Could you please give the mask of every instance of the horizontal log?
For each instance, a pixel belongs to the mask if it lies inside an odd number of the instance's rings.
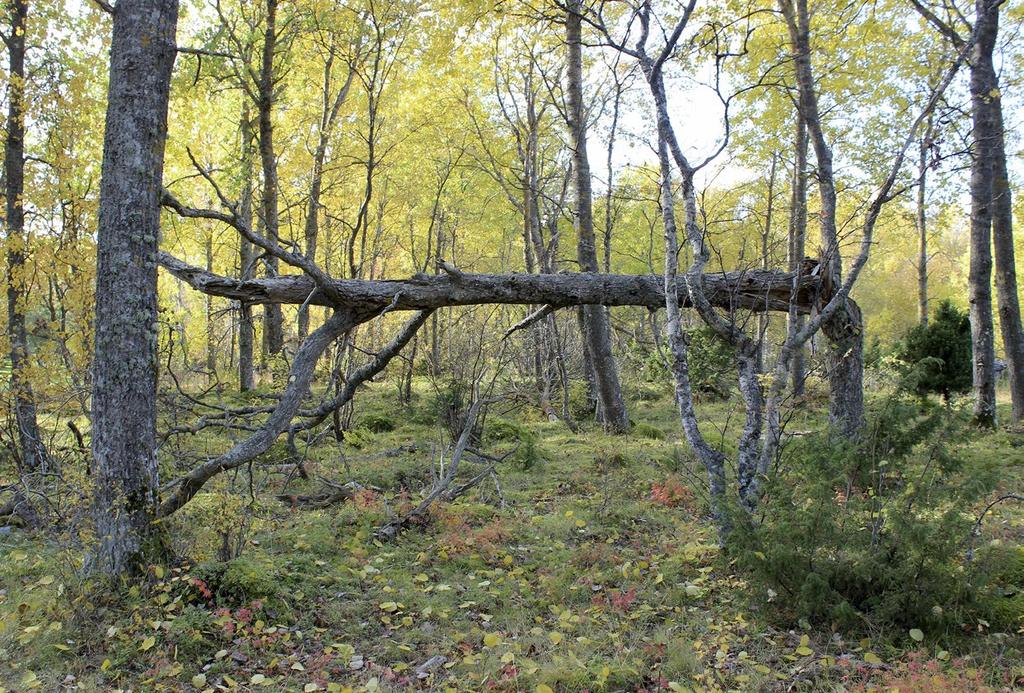
[[[661,276],[590,273],[526,274],[477,274],[465,272],[446,266],[446,273],[437,275],[419,274],[404,280],[335,280],[334,286],[345,308],[356,310],[426,310],[444,307],[489,304],[548,305],[558,308],[581,305],[640,306],[655,309],[664,308],[664,289]],[[332,305],[310,278],[300,275],[241,280],[215,274],[188,264],[162,251],[158,261],[170,273],[203,293],[253,304],[266,303]],[[743,271],[704,274],[705,292],[712,304],[725,309],[788,311],[796,274],[777,270],[752,269]],[[800,275],[795,301],[799,312],[808,314],[821,284],[818,272],[806,272]],[[689,297],[681,281],[680,305],[689,306]]]

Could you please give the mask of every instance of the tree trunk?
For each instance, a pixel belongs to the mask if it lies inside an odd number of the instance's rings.
[[[175,36],[178,10],[177,0],[119,0],[114,11],[107,113],[105,127],[99,209],[92,412],[92,451],[96,466],[94,506],[95,542],[87,562],[90,571],[114,577],[138,570],[154,530],[158,485],[155,451],[157,311],[157,260],[160,226],[160,202],[170,80],[176,52]]]
[[[580,269],[587,272],[598,272],[598,264],[593,219],[593,206],[586,134],[586,114],[583,102],[582,42],[582,6],[580,0],[569,0],[566,16],[568,55],[567,75],[568,109],[576,199],[575,220],[577,235],[577,253]],[[609,430],[618,433],[628,432],[630,424],[619,381],[618,369],[612,351],[610,322],[607,309],[602,306],[587,306],[583,309],[586,328],[584,332],[585,343],[591,359],[599,397],[602,422]]]
[[[969,293],[973,354],[974,419],[981,426],[994,427],[996,423],[994,360],[994,333],[991,288],[992,261],[991,242],[995,145],[998,125],[993,97],[997,84],[992,58],[998,27],[997,8],[989,8],[987,0],[976,0],[976,25],[977,38],[971,50],[970,71],[970,86],[972,102],[972,132],[973,152],[970,188],[971,192],[971,209]]]
[[[6,146],[4,162],[7,238],[7,300],[11,371],[10,381],[22,468],[27,471],[45,469],[48,457],[38,426],[34,396],[26,371],[28,363],[28,344],[25,313],[28,290],[25,263],[28,252],[24,208],[24,91],[25,69],[25,33],[28,10],[27,0],[12,0],[10,7],[11,30],[7,42],[9,53],[8,116]]]
[[[932,117],[929,117],[928,125],[920,140],[918,173],[919,177],[916,195],[916,225],[918,233],[918,260],[917,264],[918,282],[918,304],[919,322],[922,326],[928,324],[929,303],[928,298],[928,246],[926,204],[928,159],[933,133]]]
[[[761,235],[761,268],[766,271],[770,266],[770,243],[773,221],[775,190],[778,156],[773,151],[768,184],[766,206],[766,213]],[[767,333],[769,321],[769,312],[766,307],[759,315],[758,334],[759,351],[762,365],[768,361],[769,344],[767,338]]]
[[[324,169],[330,137],[339,112],[349,93],[355,74],[355,67],[350,65],[346,80],[332,101],[330,97],[332,70],[335,58],[333,43],[324,68],[322,99],[322,107],[318,135],[318,143],[314,155],[304,232],[306,258],[315,264],[319,233],[319,221]],[[309,306],[301,307],[298,314],[298,337],[300,344],[309,333]]]
[[[1013,216],[1011,192],[1008,175],[1005,147],[1005,135],[1000,97],[993,98],[997,131],[994,141],[993,176],[993,234],[997,304],[1009,379],[1009,384],[1012,406],[1012,421],[1017,422],[1024,420],[1024,334],[1022,330],[1013,238]]]
[[[796,129],[791,208],[789,226],[788,268],[791,273],[800,271],[805,253],[805,246],[807,226],[807,168],[808,146],[806,122],[800,114],[798,109],[796,116]],[[805,360],[805,350],[802,346],[794,350],[790,367],[790,378],[793,395],[800,397],[804,394],[806,373]],[[797,333],[803,328],[804,317],[795,311],[790,311],[788,318],[789,325]]]
[[[800,115],[804,121],[816,156],[818,188],[821,208],[819,214],[821,247],[824,254],[820,261],[823,280],[822,306],[828,303],[841,285],[842,265],[836,222],[836,195],[832,152],[826,141],[821,121],[811,62],[810,32],[810,17],[807,0],[796,0],[794,14],[787,19],[793,49],[799,95]],[[830,422],[835,430],[845,437],[854,437],[863,427],[863,325],[860,311],[852,300],[834,312],[822,325],[822,331],[829,340],[828,375],[830,390]]]
[[[252,305],[242,299],[239,303],[238,349],[239,389],[242,393],[251,390],[254,386],[254,348],[255,334]],[[242,187],[239,214],[243,222],[251,227],[252,221],[253,173],[251,139],[251,127],[247,105],[243,110],[241,118],[241,131]],[[249,240],[239,235],[239,246],[240,278],[244,281],[252,278],[255,260],[253,246]]]
[[[272,114],[274,95],[274,58],[277,34],[276,24],[277,0],[267,0],[266,5],[267,12],[260,74],[258,110],[259,132],[259,147],[263,176],[262,206],[264,230],[267,238],[273,243],[279,243],[279,221],[277,164],[274,150]],[[284,339],[282,312],[280,306],[271,304],[265,307],[264,327],[266,347],[269,354],[277,354],[282,350]],[[267,259],[270,275],[278,274],[279,261],[272,254]]]
[[[206,369],[208,382],[212,383],[216,381],[216,371],[217,365],[213,297],[208,295],[206,302]],[[208,233],[205,240],[206,271],[213,271],[213,233]]]

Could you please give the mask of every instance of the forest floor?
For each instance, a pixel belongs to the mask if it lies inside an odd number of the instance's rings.
[[[714,533],[702,515],[701,474],[687,451],[668,392],[631,400],[635,434],[612,438],[591,427],[578,435],[521,407],[491,407],[483,447],[493,453],[511,449],[509,439],[525,431],[530,442],[499,467],[500,493],[490,477],[454,503],[436,503],[425,526],[410,527],[391,543],[374,540],[373,531],[430,485],[431,448],[442,436],[426,410],[427,389],[409,412],[395,405],[395,388],[376,384],[359,395],[355,434],[343,445],[325,441],[310,451],[310,466],[316,476],[366,486],[350,500],[319,509],[296,507],[276,494],[304,495],[323,488],[319,481],[288,480],[282,470],[228,475],[168,524],[177,560],[150,566],[147,576],[115,597],[88,588],[77,575],[82,553],[68,536],[16,530],[0,535],[0,690],[135,690],[384,691],[414,689],[463,691],[848,690],[1010,690],[1024,681],[1021,633],[1000,633],[975,625],[970,635],[920,641],[908,632],[874,631],[851,636],[788,623],[719,551]],[[978,435],[963,445],[962,454],[1001,458],[1011,487],[1024,478],[1024,434],[1003,431]],[[736,403],[711,403],[701,409],[727,443],[743,421]],[[1021,532],[1024,508],[1005,504],[985,523],[996,533]],[[185,440],[195,454],[224,447],[213,435]],[[818,415],[800,414],[789,425],[791,431],[821,427]],[[226,563],[216,560],[221,552],[241,555]],[[466,476],[481,465],[466,461]]]

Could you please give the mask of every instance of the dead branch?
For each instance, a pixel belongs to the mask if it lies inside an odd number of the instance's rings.
[[[384,524],[375,531],[374,535],[379,541],[393,541],[403,529],[409,525],[421,523],[425,520],[431,505],[448,491],[456,476],[461,460],[471,441],[474,428],[482,406],[490,401],[478,397],[473,403],[465,418],[462,431],[454,447],[449,464],[442,476],[433,483],[432,488],[416,508],[402,516],[396,517]]]
[[[339,484],[326,479],[320,479],[325,488],[316,493],[306,495],[279,493],[276,498],[294,508],[301,506],[305,508],[319,509],[324,508],[347,501],[366,487],[354,481],[343,484]]]

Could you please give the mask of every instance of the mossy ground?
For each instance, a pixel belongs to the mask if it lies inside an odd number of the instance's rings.
[[[429,484],[431,447],[440,434],[424,410],[427,388],[407,411],[394,403],[394,389],[380,384],[360,393],[358,416],[374,425],[359,427],[358,447],[329,440],[307,452],[317,474],[382,490],[361,492],[353,501],[320,510],[293,509],[276,499],[287,478],[258,468],[251,486],[246,475],[226,475],[168,525],[181,562],[157,566],[115,595],[81,581],[77,570],[82,554],[70,537],[16,531],[0,537],[0,685],[9,690],[257,690],[278,691],[427,689],[461,691],[778,690],[967,690],[1012,688],[1023,674],[1020,614],[1006,613],[1016,596],[1016,563],[990,589],[1009,591],[995,623],[970,625],[945,640],[918,642],[907,633],[876,631],[856,635],[780,627],[760,605],[767,599],[733,570],[703,518],[702,474],[682,438],[670,394],[633,400],[631,412],[638,434],[613,438],[590,426],[578,435],[521,407],[491,413],[505,422],[487,443],[492,450],[508,450],[522,429],[536,446],[527,463],[511,458],[499,472],[501,493],[488,481],[454,504],[435,506],[428,525],[410,529],[390,544],[374,541],[372,530]],[[1004,431],[978,435],[957,451],[967,457],[1006,459],[1005,492],[1019,487],[1024,473],[1024,435]],[[1024,508],[1008,503],[995,507],[980,543],[1022,541]],[[737,403],[704,403],[708,436],[728,447],[743,419]],[[790,430],[810,430],[821,426],[820,405],[796,412]],[[225,441],[207,435],[186,441],[198,455],[223,446]],[[304,493],[316,483],[292,479],[286,492]],[[419,679],[416,669],[436,656],[445,660]],[[217,555],[240,550],[241,556],[224,564]],[[374,454],[403,446],[405,451],[388,457]]]

